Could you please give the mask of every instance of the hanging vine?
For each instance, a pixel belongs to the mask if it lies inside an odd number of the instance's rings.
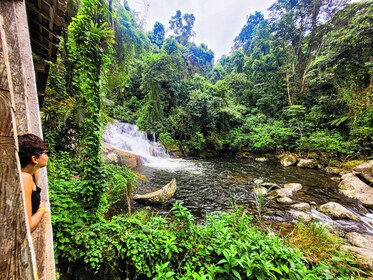
[[[114,38],[113,31],[109,28],[110,16],[109,6],[103,0],[83,0],[81,9],[77,15],[72,21],[68,28],[69,37],[67,42],[70,60],[75,66],[73,76],[73,85],[76,89],[77,93],[76,100],[81,109],[82,121],[77,133],[77,144],[76,149],[77,155],[81,162],[81,167],[80,175],[84,183],[81,192],[83,201],[88,209],[95,210],[99,204],[102,192],[105,190],[105,170],[102,163],[100,142],[102,135],[102,125],[101,110],[103,94],[101,83],[101,75],[105,67],[109,61],[109,55]]]

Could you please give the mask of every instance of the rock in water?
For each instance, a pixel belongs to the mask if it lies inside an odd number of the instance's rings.
[[[359,220],[359,218],[353,213],[340,204],[333,202],[329,202],[325,204],[324,204],[319,207],[319,210],[333,219],[344,219]]]
[[[351,198],[354,198],[360,201],[367,207],[373,209],[373,188],[369,186],[362,181],[356,176],[351,173],[349,173],[342,176],[342,181],[340,182],[338,187],[340,192],[347,196]]]
[[[133,200],[140,203],[147,204],[159,204],[164,203],[173,197],[176,191],[176,180],[177,179],[173,178],[170,183],[169,183],[162,188],[156,191],[144,194],[138,194],[134,195]]]

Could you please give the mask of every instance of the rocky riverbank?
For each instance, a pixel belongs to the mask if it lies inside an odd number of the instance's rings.
[[[360,205],[358,212],[349,210],[345,207],[337,202],[332,201],[319,205],[312,201],[306,201],[292,200],[297,192],[301,191],[303,186],[298,183],[288,183],[281,186],[267,182],[257,182],[257,186],[252,191],[258,195],[266,195],[268,199],[274,200],[289,207],[288,212],[297,220],[308,223],[317,218],[320,214],[329,217],[330,225],[333,229],[333,221],[340,220],[349,220],[361,222],[366,224],[372,234],[363,234],[353,231],[345,233],[339,233],[346,241],[346,245],[342,246],[343,250],[348,251],[355,255],[360,262],[360,268],[373,270],[373,186],[373,160],[362,164],[357,166],[350,170],[344,170],[341,174],[339,179],[338,190],[340,193],[352,199],[357,201]],[[280,159],[283,166],[288,166],[300,163],[299,167],[315,168],[317,162],[298,159],[293,156],[286,156]],[[259,161],[264,161],[261,157]],[[323,219],[323,221],[328,221],[328,219]]]

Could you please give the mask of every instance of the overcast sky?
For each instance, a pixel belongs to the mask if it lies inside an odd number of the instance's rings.
[[[166,29],[169,27],[169,21],[173,15],[175,15],[177,10],[181,10],[182,14],[189,13],[193,13],[196,18],[194,28],[196,35],[193,39],[196,44],[205,43],[215,54],[215,60],[219,59],[222,54],[229,54],[234,39],[239,33],[246,22],[246,17],[256,11],[261,11],[266,17],[268,14],[267,10],[275,0],[127,0],[131,9],[139,13],[140,18],[145,22],[145,29],[152,30],[154,24],[157,20],[164,25]]]

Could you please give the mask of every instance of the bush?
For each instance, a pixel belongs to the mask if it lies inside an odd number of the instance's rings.
[[[318,131],[314,132],[308,136],[303,137],[297,141],[297,148],[302,151],[310,151],[321,152],[323,151],[338,155],[341,154],[347,154],[351,152],[351,143],[347,141],[337,132],[331,132],[324,130],[326,131]]]

